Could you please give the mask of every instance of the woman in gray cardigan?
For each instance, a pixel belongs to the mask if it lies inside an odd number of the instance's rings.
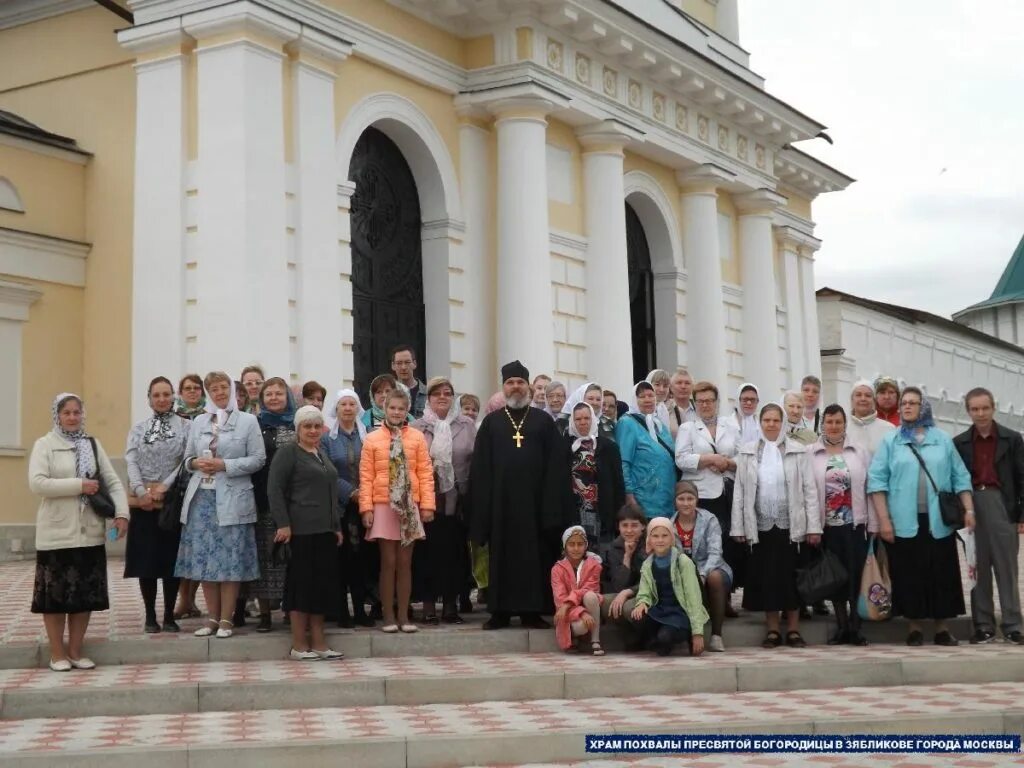
[[[342,525],[337,496],[337,470],[320,445],[324,418],[315,406],[303,406],[293,417],[298,441],[280,446],[271,463],[268,478],[268,501],[277,530],[274,540],[276,555],[289,546],[283,603],[289,609],[292,638],[291,658],[296,660],[341,659],[343,654],[328,647],[324,633],[324,615],[336,608],[339,600],[340,571],[337,549],[343,541]]]

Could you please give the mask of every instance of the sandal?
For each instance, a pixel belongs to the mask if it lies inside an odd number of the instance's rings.
[[[781,634],[777,631],[768,631],[762,643],[762,647],[768,649],[773,649],[779,647],[781,644]]]
[[[213,635],[217,630],[218,632],[219,625],[217,621],[212,619],[207,619],[207,626],[202,627],[194,631],[194,636],[199,637],[208,637]]]
[[[409,623],[402,623],[399,628],[401,632],[410,634],[418,632],[418,628],[415,624]]]
[[[233,633],[234,623],[228,620],[219,620],[219,628],[218,628],[215,635],[217,638],[224,639],[232,637]]]
[[[598,641],[592,641],[591,646],[592,656],[604,656],[605,652],[600,642]]]
[[[803,648],[807,647],[807,644],[798,631],[789,631],[786,635],[786,646],[793,648]]]
[[[386,624],[381,627],[381,631],[385,633],[392,634],[397,633],[399,630],[398,624]]]

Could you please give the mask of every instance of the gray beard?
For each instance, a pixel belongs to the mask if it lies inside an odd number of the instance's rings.
[[[506,404],[508,408],[515,410],[521,409],[529,406],[532,402],[532,398],[528,395],[524,395],[520,397],[511,396],[506,398]]]

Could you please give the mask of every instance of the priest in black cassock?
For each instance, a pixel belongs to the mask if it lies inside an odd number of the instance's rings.
[[[519,614],[523,627],[544,628],[550,626],[540,617],[553,611],[549,571],[559,556],[559,536],[569,517],[569,449],[549,414],[530,407],[532,395],[527,368],[518,360],[501,367],[506,407],[486,416],[478,429],[471,466],[470,487],[472,516],[470,534],[475,543],[489,546],[488,620],[483,629],[499,629],[509,626],[511,614]]]

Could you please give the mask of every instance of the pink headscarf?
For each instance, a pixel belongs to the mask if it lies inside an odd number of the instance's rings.
[[[663,517],[655,517],[648,522],[646,532],[646,554],[653,554],[654,551],[650,536],[652,530],[659,527],[663,527],[667,529],[671,535],[673,532],[673,525],[670,519]]]
[[[484,409],[484,415],[503,409],[507,403],[503,392],[500,391],[491,396]]]

